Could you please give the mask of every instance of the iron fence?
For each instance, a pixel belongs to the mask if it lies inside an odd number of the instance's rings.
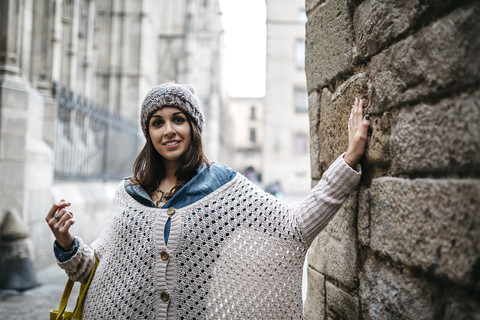
[[[140,136],[139,126],[133,121],[124,117],[109,109],[72,92],[65,87],[60,88],[56,82],[53,86],[53,96],[56,101],[56,109],[54,151],[54,180],[59,181],[100,180],[104,181],[117,180],[131,175],[134,160],[139,150]]]

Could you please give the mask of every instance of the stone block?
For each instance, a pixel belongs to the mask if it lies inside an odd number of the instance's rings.
[[[325,279],[323,275],[308,266],[307,271],[307,278],[308,282],[307,293],[306,299],[304,305],[304,320],[321,320],[325,319]]]
[[[1,114],[0,119],[1,123],[0,128],[2,134],[10,134],[19,136],[20,135],[24,135],[27,130],[27,123],[25,119],[25,113],[23,110],[7,108],[1,108],[0,111]]]
[[[313,242],[308,252],[308,264],[323,274],[328,276],[336,280],[349,288],[356,288],[358,282],[356,273],[357,259],[356,233],[355,226],[356,195],[352,194],[344,203],[335,217],[331,220],[327,226],[316,238]]]
[[[321,3],[325,1],[326,0],[306,0],[305,3],[305,9],[307,16],[307,18],[311,14],[313,9]]]
[[[421,104],[411,108],[402,109],[399,113],[396,123],[392,129],[391,141],[390,145],[392,161],[392,169],[394,173],[439,172],[465,173],[480,165],[480,90],[470,94],[462,94],[452,99],[445,99],[435,105]]]
[[[25,167],[24,163],[18,161],[14,162],[14,161],[10,162],[2,161],[0,164],[0,188],[5,190],[10,189],[12,194],[23,193],[21,190],[23,188],[25,176]],[[9,202],[10,198],[6,199],[2,198],[2,203]],[[18,204],[22,204],[21,200]]]
[[[464,294],[458,294],[458,292],[449,292],[449,295],[455,295],[454,299],[450,296],[445,304],[445,315],[442,319],[449,320],[447,319],[464,320],[480,320],[480,305],[479,300],[474,297],[474,296],[463,293]]]
[[[319,131],[320,133],[320,95],[317,91],[313,91],[309,96],[309,127],[310,137],[309,141],[310,145],[310,154],[311,174],[311,178],[319,180],[322,174],[318,165],[320,160],[320,147],[321,141]]]
[[[28,110],[29,104],[29,94],[28,85],[20,78],[10,76],[6,75],[0,82],[0,88],[1,92],[0,97],[0,103],[3,108],[15,109],[20,110]]]
[[[368,90],[367,77],[366,73],[360,73],[355,75],[338,87],[336,91],[332,94],[327,88],[322,91],[320,106],[320,120],[319,131],[311,133],[312,138],[317,137],[316,139],[320,140],[320,155],[318,161],[312,163],[312,172],[314,172],[322,174],[337,157],[343,152],[347,152],[348,142],[348,121],[350,114],[352,105],[355,97],[360,98],[365,100],[365,105],[368,105],[368,100],[365,99]],[[363,111],[368,114],[368,107]],[[315,165],[319,167],[314,168]]]
[[[44,96],[45,103],[44,104],[44,109],[43,132],[43,139],[51,146],[53,146],[54,139],[55,119],[55,105],[53,99],[49,98],[48,96]]]
[[[346,74],[352,71],[352,47],[353,35],[350,15],[347,0],[327,0],[316,8],[310,16],[306,24],[306,51],[305,66],[308,92],[325,86],[336,77]]]
[[[370,255],[366,261],[359,275],[360,283],[360,289],[359,291],[362,309],[362,315],[364,320],[377,319],[409,319],[414,320],[429,319],[433,320],[438,318],[440,306],[439,289],[421,279],[413,277],[405,271],[401,272],[381,262],[377,261]]]
[[[369,203],[362,203],[361,208],[369,207],[369,213],[362,212],[358,215],[369,214],[369,243],[371,249],[409,266],[418,267],[437,276],[447,277],[456,283],[471,287],[478,287],[478,261],[480,261],[480,216],[478,212],[480,205],[480,180],[467,179],[463,180],[445,179],[420,179],[410,180],[395,178],[380,178],[373,180],[368,192],[369,196],[360,198],[362,202],[369,198]]]
[[[343,319],[354,320],[359,319],[360,310],[359,305],[359,299],[344,291],[328,281],[326,281],[326,296],[327,316],[332,319]]]
[[[396,119],[399,110],[390,110],[392,111],[387,111],[380,115],[372,115],[370,121],[370,131],[371,133],[367,141],[367,147],[365,153],[365,158],[368,163],[382,167],[387,167],[391,159],[391,154],[390,140],[391,128]]]
[[[470,2],[431,24],[409,37],[393,45],[372,58],[370,66],[370,77],[372,84],[371,104],[375,113],[383,112],[393,106],[417,101],[423,98],[455,91],[474,84],[480,82],[480,60],[477,55],[480,50],[480,42],[478,36],[480,32],[480,2]]]
[[[370,246],[370,224],[371,224],[369,212],[369,208],[371,200],[371,195],[369,189],[365,186],[361,186],[359,191],[358,212],[357,225],[358,231],[358,239],[360,243],[365,246]]]
[[[24,161],[26,157],[25,146],[26,148],[26,137],[23,135],[17,135],[3,134],[1,136],[0,153],[0,157],[1,161]]]
[[[456,0],[432,1],[409,0],[388,2],[390,1],[368,0],[362,2],[356,9],[353,16],[353,22],[356,44],[356,59],[363,60],[377,53],[417,26],[419,22],[424,21],[428,14],[428,19],[432,19],[453,3]]]
[[[0,230],[1,238],[2,240],[9,241],[23,239],[28,238],[30,234],[28,228],[17,212],[13,211],[8,211],[5,217],[1,222],[1,226]]]

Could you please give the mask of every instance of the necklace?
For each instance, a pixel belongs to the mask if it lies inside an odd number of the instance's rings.
[[[156,204],[157,208],[160,208],[162,206],[162,202],[165,200],[167,200],[166,198],[172,195],[172,193],[175,188],[174,186],[169,192],[166,192],[160,189],[156,189],[158,190],[156,191],[160,193],[159,201],[158,199],[155,204]]]

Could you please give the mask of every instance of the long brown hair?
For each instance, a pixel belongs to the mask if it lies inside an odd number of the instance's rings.
[[[154,147],[149,134],[148,124],[147,126],[146,142],[136,159],[133,167],[134,177],[129,179],[133,185],[140,184],[149,195],[153,193],[157,188],[159,184],[166,176],[166,171],[162,156],[158,153]],[[203,142],[200,130],[192,121],[189,114],[185,113],[191,130],[191,142],[187,149],[180,158],[180,164],[175,174],[177,180],[177,184],[174,188],[170,197],[196,175],[198,169],[202,163],[210,164],[203,151]]]

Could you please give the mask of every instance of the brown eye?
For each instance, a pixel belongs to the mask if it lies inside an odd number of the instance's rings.
[[[172,120],[176,123],[182,123],[186,121],[183,117],[178,116],[176,117]]]
[[[161,126],[163,124],[163,120],[157,119],[156,119],[151,122],[151,126],[156,127]]]

